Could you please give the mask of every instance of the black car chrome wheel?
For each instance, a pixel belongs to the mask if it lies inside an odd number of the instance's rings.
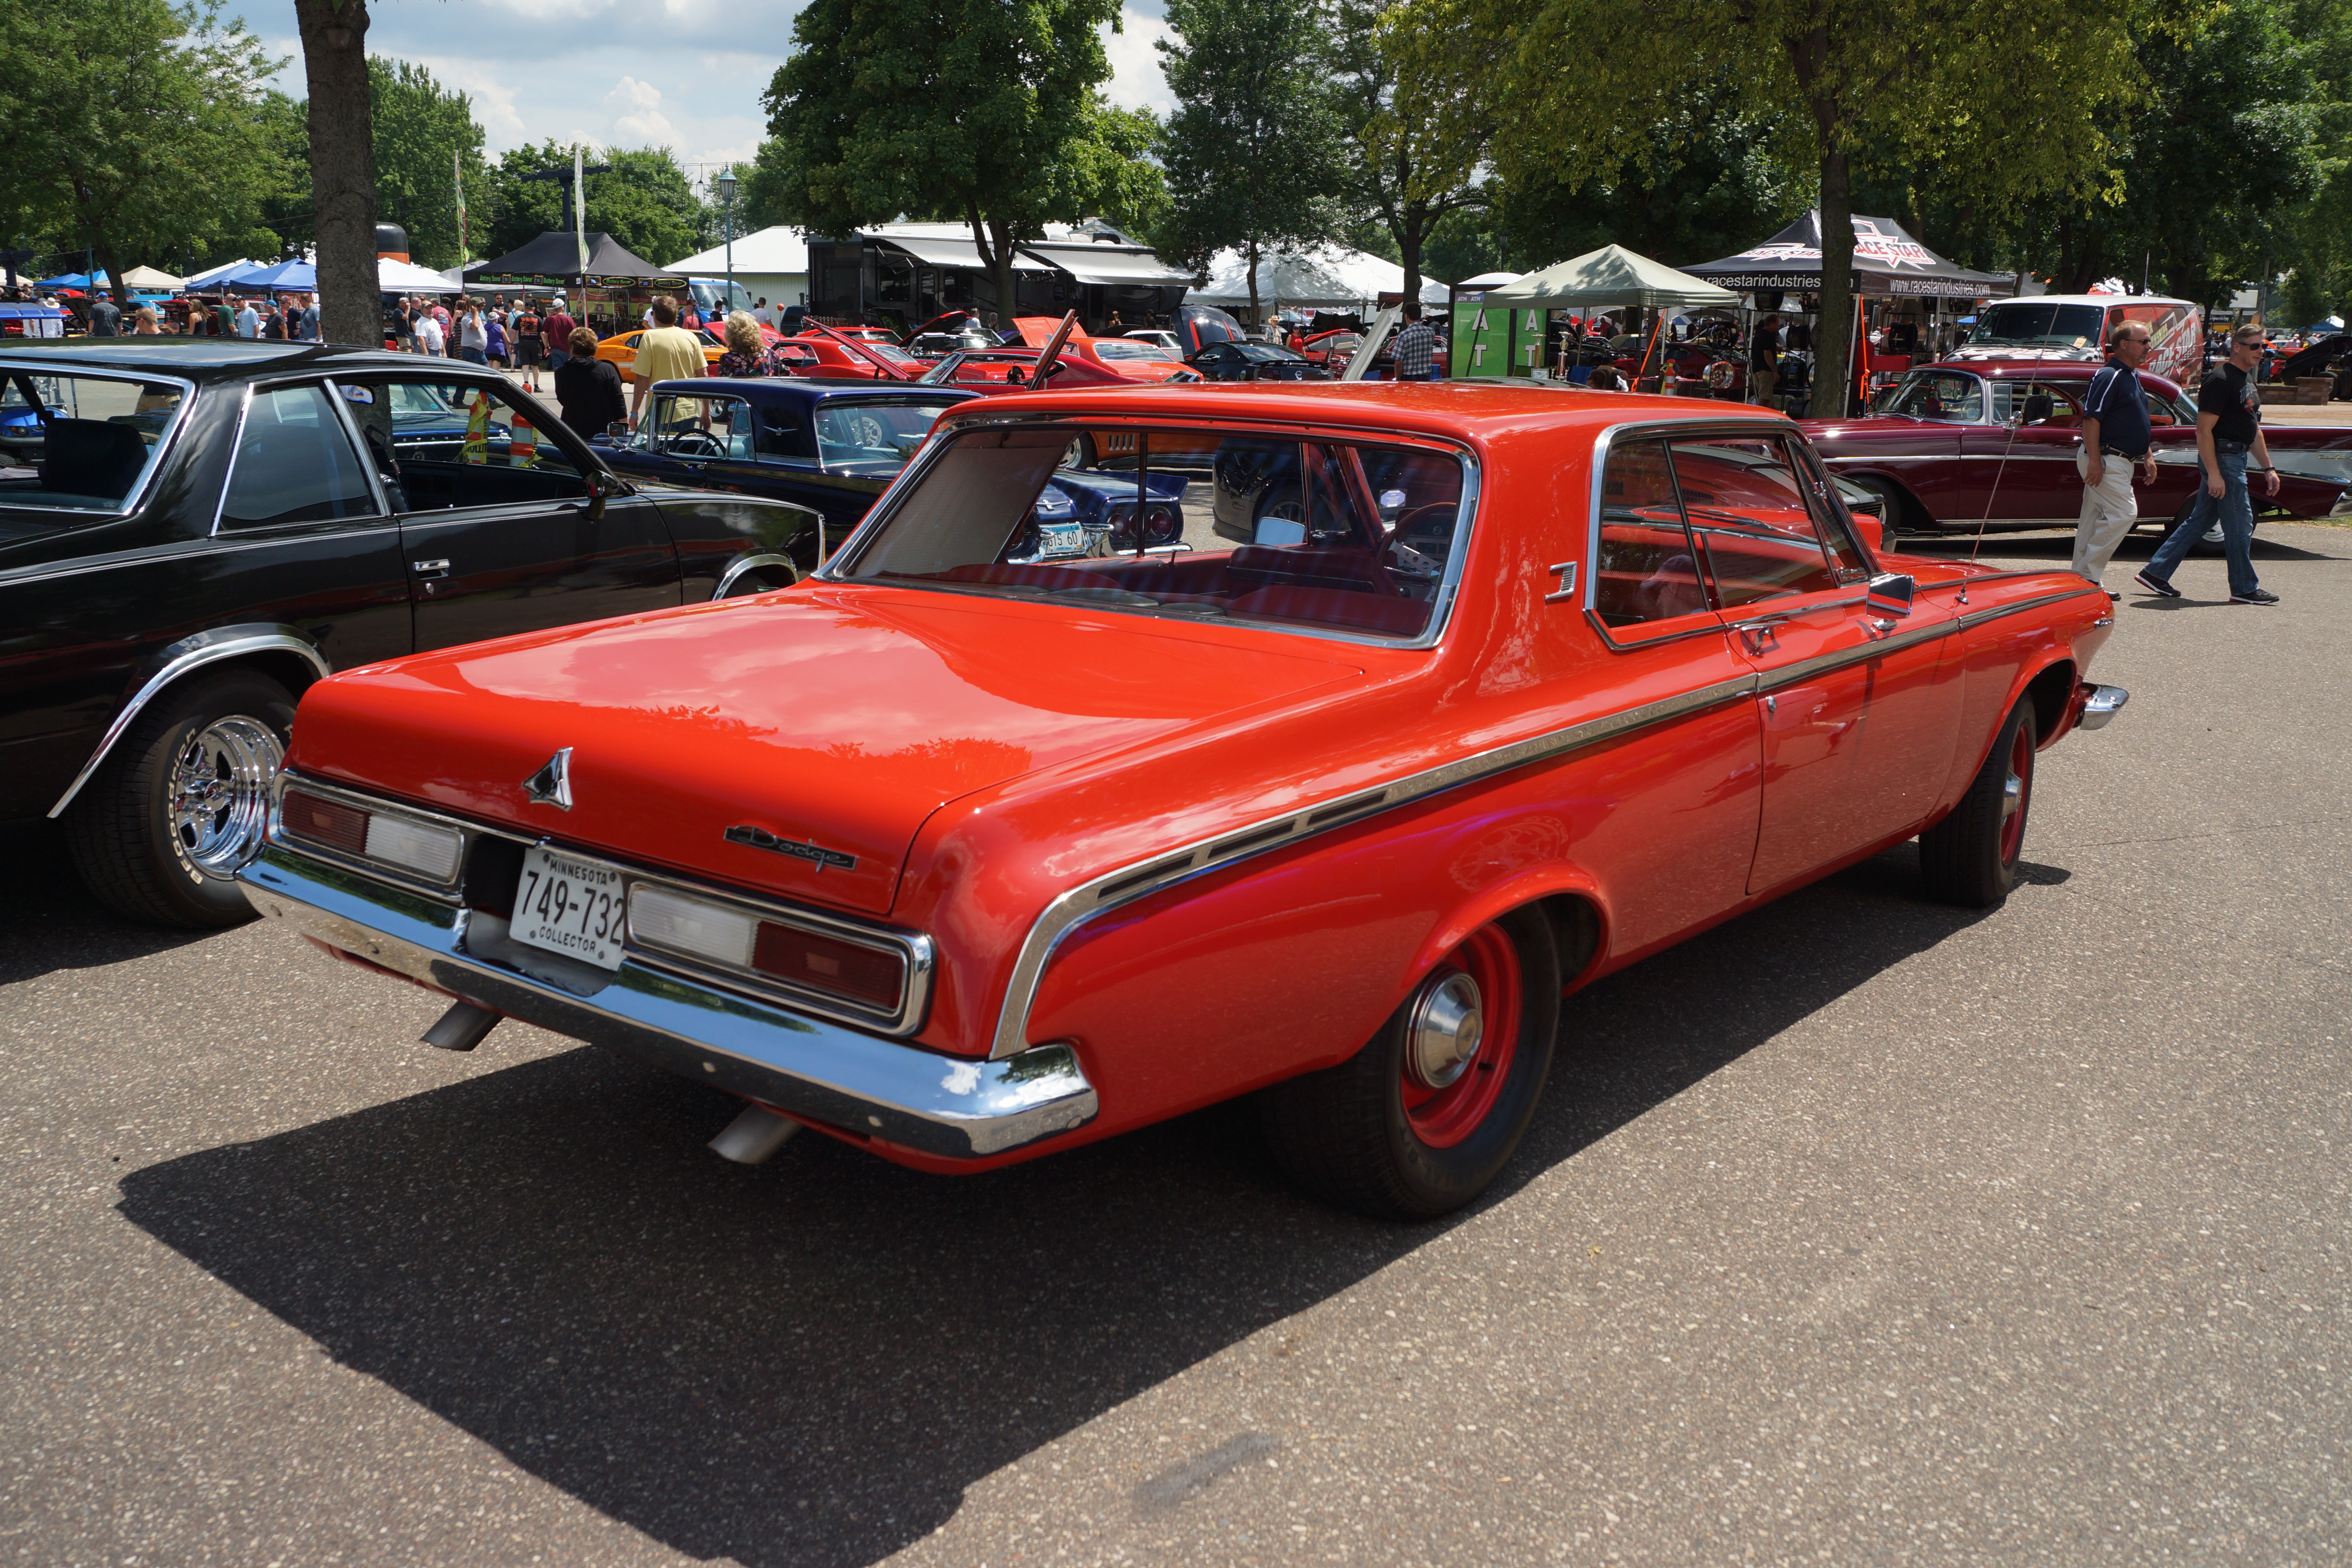
[[[273,784],[282,764],[295,702],[282,685],[257,673],[236,671],[188,682],[158,699],[118,743],[68,813],[68,834],[76,865],[92,893],[121,914],[152,923],[203,928],[239,924],[254,913],[234,878],[261,847]]]

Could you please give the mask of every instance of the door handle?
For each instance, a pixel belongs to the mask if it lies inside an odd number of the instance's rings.
[[[419,560],[412,562],[412,571],[420,578],[442,578],[446,576],[451,562],[447,559]]]

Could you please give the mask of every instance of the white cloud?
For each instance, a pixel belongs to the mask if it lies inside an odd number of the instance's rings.
[[[665,145],[676,142],[677,132],[669,119],[661,112],[662,91],[646,82],[625,74],[604,98],[604,104],[614,113],[613,144]]]
[[[1114,74],[1103,89],[1112,103],[1124,108],[1148,108],[1162,115],[1172,111],[1175,103],[1167,85],[1156,41],[1171,36],[1171,30],[1163,19],[1145,14],[1130,5],[1122,8],[1122,30],[1115,34],[1105,28],[1104,42]]]

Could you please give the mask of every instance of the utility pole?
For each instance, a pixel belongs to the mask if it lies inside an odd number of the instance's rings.
[[[730,165],[718,176],[715,183],[725,206],[727,292],[721,318],[733,310],[735,288],[731,252],[732,236],[732,210],[738,185],[736,174]]]

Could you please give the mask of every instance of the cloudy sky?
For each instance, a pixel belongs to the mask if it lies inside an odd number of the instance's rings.
[[[751,158],[765,129],[759,100],[788,45],[796,5],[759,0],[371,0],[370,52],[422,62],[445,84],[469,93],[492,153],[546,139],[623,147],[668,144],[690,169]],[[1151,41],[1166,34],[1160,0],[1128,0],[1122,31],[1107,40],[1116,75],[1106,89],[1115,102],[1165,110],[1171,106]],[[305,95],[291,0],[231,2],[224,10],[236,15],[278,55],[293,57],[278,84],[298,98]]]

